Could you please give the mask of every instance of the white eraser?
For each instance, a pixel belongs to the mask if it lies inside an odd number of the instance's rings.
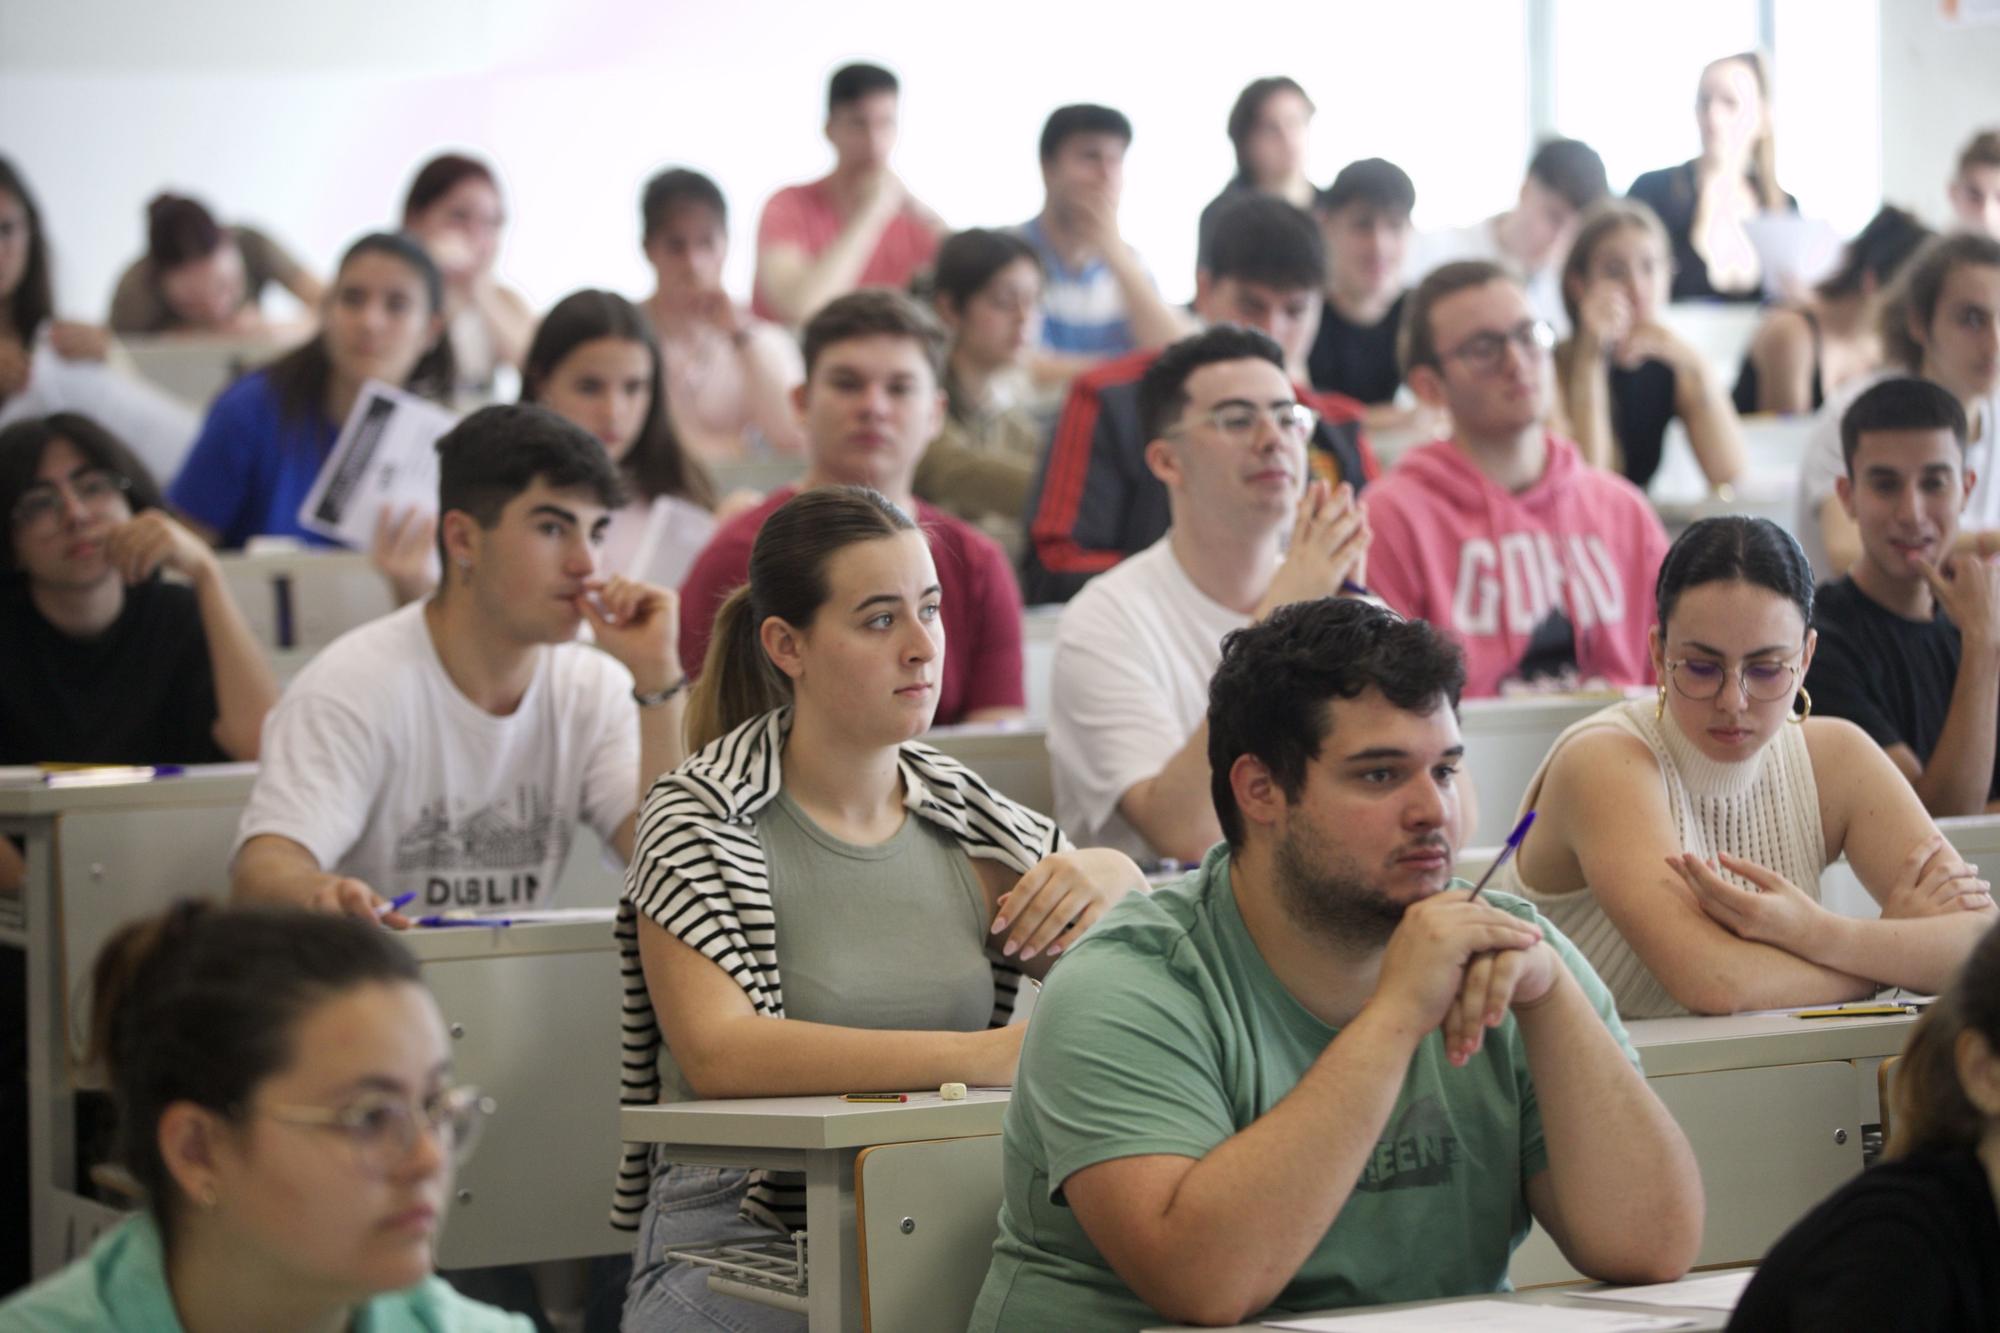
[[[951,1101],[962,1100],[966,1098],[967,1089],[964,1083],[953,1082],[941,1085],[939,1095],[942,1100]]]

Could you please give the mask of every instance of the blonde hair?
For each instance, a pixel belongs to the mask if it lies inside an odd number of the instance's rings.
[[[1758,89],[1762,106],[1762,120],[1751,154],[1752,183],[1764,211],[1782,211],[1788,207],[1787,195],[1777,182],[1771,95],[1772,82],[1769,59],[1760,51],[1750,50],[1725,56],[1711,62],[1705,69],[1732,63],[1739,63],[1749,68]]]
[[[1572,328],[1581,328],[1580,300],[1572,288],[1586,285],[1590,263],[1596,247],[1615,233],[1629,229],[1644,230],[1655,241],[1664,264],[1672,265],[1673,249],[1664,226],[1656,213],[1646,203],[1631,199],[1611,198],[1597,204],[1584,213],[1563,265],[1560,280],[1562,302]]]

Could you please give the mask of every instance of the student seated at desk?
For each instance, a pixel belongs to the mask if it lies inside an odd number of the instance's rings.
[[[1771,1248],[1735,1309],[1729,1328],[1747,1333],[1816,1333],[1837,1329],[1940,1333],[2000,1328],[2000,1064],[2000,929],[1988,930],[1959,975],[1916,1025],[1890,1080],[1890,1139],[1883,1160],[1807,1215]]]
[[[1848,474],[1838,480],[1838,496],[1859,531],[1864,552],[1842,579],[1819,588],[1813,614],[1819,644],[1806,680],[1824,716],[1850,719],[1881,745],[1934,817],[1987,813],[2000,795],[2000,764],[1996,764],[1996,733],[2000,733],[2000,567],[1976,554],[1955,550],[1960,514],[1975,480],[1965,468],[1966,415],[1953,394],[1928,380],[1900,377],[1882,381],[1856,399],[1842,420]]]
[[[435,595],[340,636],[294,679],[267,724],[260,772],[241,820],[231,876],[234,895],[408,924],[385,900],[411,893],[425,914],[460,908],[503,917],[509,908],[549,907],[578,821],[587,820],[609,847],[629,856],[638,799],[652,778],[680,761],[683,676],[676,661],[677,604],[672,593],[618,576],[600,578],[597,548],[623,493],[600,442],[543,407],[497,405],[474,413],[439,441],[440,558],[447,576]],[[574,641],[587,621],[596,647]]]
[[[240,225],[222,228],[200,201],[163,192],[147,207],[147,253],[125,270],[115,290],[109,315],[110,328],[121,333],[246,334],[269,329],[259,305],[263,289],[274,282],[288,290],[310,311],[322,304],[324,286],[284,249],[257,229]]]
[[[938,433],[946,406],[941,384],[946,335],[926,310],[901,293],[870,288],[833,299],[811,318],[804,332],[805,382],[794,395],[808,438],[808,469],[797,486],[779,488],[757,506],[726,521],[696,558],[682,589],[681,661],[691,676],[704,670],[713,622],[726,597],[748,578],[754,542],[763,523],[794,495],[832,484],[877,488],[921,524],[932,545],[944,594],[939,615],[956,651],[936,674],[936,721],[945,724],[1018,718],[1024,710],[1022,601],[1010,564],[997,544],[966,522],[913,498],[914,477],[925,448]]]
[[[1227,838],[1186,879],[1113,907],[1052,973],[1031,1023],[1004,1128],[1004,1196],[994,1255],[971,1330],[1123,1330],[1164,1322],[1236,1323],[1270,1307],[1299,1310],[1505,1290],[1511,1253],[1536,1221],[1582,1273],[1610,1281],[1647,1282],[1676,1278],[1694,1260],[1702,1228],[1702,1188],[1688,1142],[1646,1083],[1609,995],[1577,950],[1524,901],[1497,893],[1478,903],[1451,885],[1461,757],[1456,705],[1465,670],[1459,651],[1429,625],[1350,598],[1294,604],[1229,637],[1212,690],[1207,724],[1213,799]]]
[[[722,284],[729,243],[727,205],[721,190],[706,174],[686,169],[671,169],[656,174],[645,186],[641,204],[644,253],[656,276],[655,290],[640,306],[659,338],[665,375],[662,385],[674,431],[692,455],[717,463],[769,454],[796,455],[804,450],[804,440],[790,397],[804,376],[798,344],[789,331],[743,310]]]
[[[460,153],[443,153],[427,161],[413,177],[402,207],[402,230],[430,255],[443,280],[442,316],[452,356],[450,391],[476,397],[490,394],[499,365],[519,367],[535,323],[534,311],[523,296],[496,280],[495,266],[506,218],[497,178],[489,165]]]
[[[13,424],[0,433],[0,526],[10,567],[0,580],[0,764],[52,761],[121,764],[181,764],[256,759],[263,720],[279,693],[266,662],[207,545],[168,515],[154,480],[123,444],[87,417],[62,414]],[[168,583],[158,576],[169,571],[187,583]]]
[[[1033,604],[1067,601],[1091,577],[1158,542],[1171,522],[1166,491],[1145,462],[1149,439],[1138,410],[1138,382],[1161,352],[1151,348],[1096,367],[1073,380],[1026,502],[1028,547],[1022,563],[1024,587]],[[1230,323],[1256,329],[1278,342],[1297,397],[1319,415],[1308,451],[1314,475],[1361,490],[1378,471],[1362,427],[1362,405],[1337,393],[1311,391],[1301,383],[1328,272],[1324,241],[1311,217],[1280,198],[1245,192],[1225,203],[1212,220],[1204,262],[1197,272],[1194,308],[1204,325]]]
[[[113,355],[115,348],[104,328],[56,318],[52,251],[41,214],[24,178],[4,156],[0,156],[0,427],[19,420],[69,412],[86,414],[121,437],[160,474],[166,473],[185,452],[198,424],[193,413],[162,391],[127,372]]]
[[[442,402],[449,398],[453,381],[452,352],[444,334],[442,277],[426,253],[403,234],[375,233],[358,239],[343,256],[325,303],[319,335],[266,367],[243,377],[216,398],[167,498],[210,543],[234,550],[256,535],[279,534],[321,547],[334,543],[301,527],[297,516],[366,380],[375,379]]]
[[[454,1167],[471,1152],[483,1114],[478,1089],[451,1083],[451,1043],[414,960],[381,931],[361,923],[285,912],[226,911],[189,901],[121,929],[107,944],[92,973],[95,1060],[109,1076],[118,1122],[118,1162],[142,1191],[143,1210],[100,1237],[86,1256],[0,1306],[0,1333],[246,1329],[423,1330],[427,1333],[526,1333],[529,1321],[468,1301],[432,1275],[432,1253],[449,1199]]]
[[[1620,473],[1645,490],[1659,467],[1670,422],[1681,420],[1696,460],[1711,487],[1731,483],[1744,469],[1744,448],[1734,406],[1701,352],[1667,328],[1658,318],[1666,300],[1671,255],[1666,232],[1644,203],[1606,200],[1584,216],[1562,267],[1562,298],[1573,332],[1555,351],[1563,408],[1586,463]]]
[[[1041,449],[1043,430],[1027,403],[1026,361],[1035,343],[1043,281],[1043,265],[1028,242],[1010,232],[974,229],[952,234],[939,249],[932,276],[931,305],[951,336],[943,381],[947,409],[939,433],[926,448],[912,483],[915,495],[978,526],[1014,554],[1021,543],[1020,522]]]
[[[1084,845],[1112,846],[1146,862],[1167,856],[1194,864],[1222,835],[1209,794],[1206,725],[1209,685],[1227,635],[1283,606],[1365,586],[1370,530],[1352,488],[1309,478],[1306,448],[1318,419],[1295,395],[1278,344],[1256,330],[1223,324],[1168,347],[1147,370],[1138,387],[1148,466],[1167,491],[1173,525],[1156,544],[1093,579],[1062,609],[1053,654],[1048,746],[1057,820]]]
[[[1570,936],[1603,976],[1627,1019],[1854,1001],[1887,984],[1932,993],[1946,984],[1996,914],[1986,886],[1943,840],[1907,781],[1877,745],[1849,721],[1810,717],[1810,697],[1799,688],[1814,655],[1812,575],[1795,540],[1766,518],[1724,517],[1696,522],[1670,548],[1655,585],[1657,620],[1649,636],[1658,697],[1618,703],[1564,730],[1530,783],[1521,808],[1537,810],[1537,821],[1498,882],[1533,902]],[[1849,919],[1826,910],[1817,900],[1822,869],[1842,855],[1883,910],[1881,920]]]
[[[624,1104],[1011,1082],[1024,1028],[1008,1024],[1022,971],[1038,976],[1119,896],[1145,888],[1137,867],[1116,851],[1074,851],[1052,822],[999,794],[969,770],[916,739],[931,724],[947,642],[938,616],[941,576],[921,529],[882,494],[856,486],[803,491],[772,513],[756,537],[748,582],[725,601],[689,713],[689,742],[700,749],[647,795],[618,925],[624,972]],[[664,1260],[665,1246],[772,1239],[804,1224],[802,1180],[650,1162],[643,1145],[628,1145],[619,1176],[614,1224],[640,1228],[625,1329],[803,1329],[803,1318],[709,1293],[702,1268]]]
[[[1961,516],[1960,546],[1989,557],[2000,553],[2000,411],[2000,239],[1961,232],[1932,239],[1907,262],[1882,302],[1878,316],[1886,374],[1913,374],[1940,384],[1961,401],[1968,423],[1965,469],[1975,482]],[[1870,376],[1832,397],[1812,421],[1798,474],[1793,528],[1815,570],[1828,578],[1852,566],[1861,553],[1860,537],[1835,492],[1846,470],[1840,427],[1845,411],[1879,378]]]

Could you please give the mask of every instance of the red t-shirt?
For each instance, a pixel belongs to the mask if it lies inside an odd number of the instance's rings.
[[[942,592],[940,613],[946,640],[935,723],[949,726],[977,709],[1024,707],[1021,596],[1009,561],[997,543],[962,521],[918,499],[915,517],[928,535]],[[727,595],[747,581],[751,549],[765,519],[796,492],[795,486],[775,490],[762,504],[726,522],[698,555],[681,590],[680,652],[687,672],[697,674],[707,651],[715,612]]]
[[[781,189],[767,201],[760,218],[757,240],[759,254],[777,245],[797,246],[816,259],[839,235],[846,220],[835,205],[826,179]],[[884,229],[857,285],[907,288],[911,278],[931,262],[939,243],[938,237],[906,206]],[[783,317],[773,308],[759,284],[753,292],[752,313],[762,318],[784,323]]]

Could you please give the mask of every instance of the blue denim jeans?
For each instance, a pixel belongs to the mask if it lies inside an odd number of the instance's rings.
[[[805,1333],[805,1316],[709,1290],[706,1279],[711,1270],[693,1264],[665,1262],[663,1252],[670,1247],[769,1240],[778,1233],[740,1218],[739,1209],[748,1187],[748,1172],[727,1168],[675,1166],[655,1175],[635,1246],[632,1277],[627,1289],[623,1328],[626,1333],[682,1333],[723,1329],[727,1333]]]

